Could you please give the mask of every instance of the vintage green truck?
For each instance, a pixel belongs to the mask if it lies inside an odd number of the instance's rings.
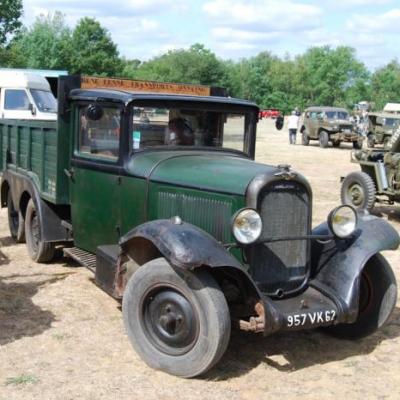
[[[217,363],[227,348],[232,327],[265,335],[280,331],[321,327],[341,337],[357,338],[371,334],[385,323],[393,311],[397,295],[396,280],[391,268],[380,251],[399,247],[399,235],[387,222],[366,214],[358,214],[348,205],[336,207],[319,226],[312,228],[312,193],[308,180],[287,165],[264,165],[254,161],[258,107],[251,102],[227,97],[217,88],[100,78],[71,76],[59,78],[58,122],[0,120],[1,205],[8,208],[10,231],[15,240],[26,243],[30,257],[37,262],[48,262],[53,258],[55,245],[64,245],[64,252],[94,271],[97,285],[122,302],[123,318],[130,341],[142,359],[152,367],[183,377],[193,377],[204,373]]]

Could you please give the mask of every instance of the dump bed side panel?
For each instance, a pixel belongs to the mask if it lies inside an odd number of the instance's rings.
[[[27,176],[31,179],[37,188],[42,198],[56,204],[67,204],[68,200],[68,183],[63,172],[65,167],[59,153],[62,151],[69,151],[64,147],[62,150],[58,144],[58,126],[56,121],[0,120],[0,147],[1,151],[0,160],[0,169],[5,170],[14,171]]]

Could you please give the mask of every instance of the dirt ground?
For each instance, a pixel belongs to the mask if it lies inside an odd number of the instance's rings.
[[[164,399],[216,399],[220,400],[292,398],[301,399],[400,399],[400,303],[396,308],[388,324],[379,332],[363,340],[356,342],[335,339],[318,331],[280,334],[265,338],[258,335],[234,333],[227,352],[217,367],[200,379],[183,380],[148,368],[132,350],[124,331],[120,304],[96,287],[91,272],[63,258],[50,265],[35,264],[29,259],[24,245],[16,245],[9,237],[5,209],[0,214],[0,399],[63,399]],[[270,120],[259,123],[257,160],[266,163],[289,163],[309,179],[314,191],[314,224],[322,222],[333,207],[339,204],[339,177],[358,167],[349,163],[350,147],[320,149],[316,142],[307,147],[288,145],[287,130],[276,132]],[[377,213],[400,230],[400,207],[377,207]],[[400,281],[400,252],[385,252]]]

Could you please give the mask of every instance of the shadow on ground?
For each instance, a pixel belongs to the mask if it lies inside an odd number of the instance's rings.
[[[277,334],[269,337],[265,337],[237,331],[233,332],[230,344],[226,353],[218,365],[203,377],[207,380],[222,381],[246,374],[259,365],[263,364],[279,371],[290,373],[310,366],[323,364],[343,360],[354,356],[370,354],[382,342],[388,339],[392,339],[400,336],[400,308],[396,307],[388,323],[375,334],[357,341],[344,340],[338,339],[319,330],[315,330]]]
[[[0,277],[0,346],[17,340],[23,337],[30,336],[34,336],[42,333],[50,327],[55,318],[54,313],[42,309],[33,302],[32,299],[42,287],[66,278],[71,273],[62,273],[48,277],[42,274],[32,275],[15,275],[4,277]],[[33,278],[40,280],[34,281],[25,281]]]
[[[15,246],[17,244],[13,238],[11,237],[4,237],[0,238],[0,248],[4,247]]]
[[[0,250],[0,266],[9,264],[10,261],[7,255],[3,253],[1,249]]]

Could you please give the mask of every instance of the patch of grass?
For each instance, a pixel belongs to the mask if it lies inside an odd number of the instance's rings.
[[[19,386],[17,385],[35,384],[39,382],[39,379],[35,376],[33,375],[24,374],[14,377],[7,378],[7,379],[5,383],[6,386],[10,385]]]
[[[51,336],[55,339],[59,341],[64,341],[62,340],[68,339],[72,336],[68,334],[54,334]]]

